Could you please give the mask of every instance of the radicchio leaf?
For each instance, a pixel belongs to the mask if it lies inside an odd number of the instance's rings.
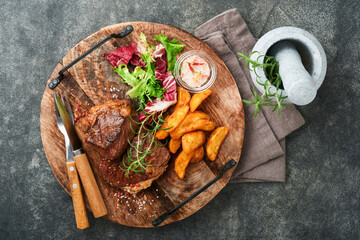
[[[134,54],[132,58],[130,59],[130,63],[135,66],[139,66],[144,67],[146,66],[146,64],[139,56],[139,55]]]
[[[168,101],[173,102],[171,101],[176,101],[176,82],[173,76],[172,75],[171,71],[169,71],[165,73],[167,74],[158,74],[157,80],[158,79],[160,80],[160,84],[165,88],[165,91],[163,97],[164,101]]]
[[[130,59],[130,63],[135,66],[145,67],[146,65],[146,64],[139,56],[143,54],[138,50],[140,49],[136,48],[132,58]]]
[[[147,102],[145,109],[144,108],[145,114],[143,111],[140,115],[138,119],[141,123],[143,121],[147,118],[146,117],[145,113],[149,113],[157,112],[159,113],[166,110],[169,107],[177,102],[176,82],[171,73],[171,71],[166,72],[166,74],[160,74],[158,75],[160,82],[161,86],[165,88],[165,91],[163,95],[163,99],[159,98],[156,98],[155,100]],[[153,120],[149,118],[150,122]],[[157,117],[157,115],[154,116]]]
[[[119,48],[112,52],[105,54],[104,55],[105,59],[114,67],[116,68],[120,65],[123,64],[127,65],[130,62],[132,65],[137,66],[145,66],[145,62],[138,56],[141,54],[137,49],[136,45],[138,44],[134,43],[133,44]]]
[[[122,64],[123,64],[127,65],[132,57],[136,49],[136,43],[134,43],[131,45],[122,47],[114,51],[107,54],[104,54],[105,59],[115,68]]]
[[[155,76],[158,80],[157,74],[165,74],[167,69],[167,58],[165,49],[164,45],[160,44],[159,43],[156,47],[155,51],[152,54],[152,55],[156,62],[155,67]]]

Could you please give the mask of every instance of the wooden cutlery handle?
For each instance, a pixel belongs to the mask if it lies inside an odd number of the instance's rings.
[[[86,155],[84,152],[83,154],[76,156],[74,156],[75,164],[80,176],[81,180],[83,186],[91,207],[94,217],[97,218],[103,216],[107,214],[107,210],[103,199],[96,181],[90,165]]]
[[[79,229],[84,229],[89,227],[89,224],[86,211],[84,200],[81,189],[79,178],[76,169],[75,162],[67,162],[67,168],[70,185],[75,215],[76,222],[78,230]]]

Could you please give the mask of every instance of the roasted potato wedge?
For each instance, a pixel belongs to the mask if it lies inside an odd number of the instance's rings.
[[[185,171],[190,161],[193,157],[194,156],[194,152],[193,152],[190,154],[188,154],[183,151],[178,155],[178,156],[175,161],[175,171],[177,175],[180,179],[183,179],[185,175]]]
[[[215,129],[216,125],[215,123],[207,119],[199,119],[189,124],[185,129],[185,133],[193,132],[194,131],[199,130],[208,131],[212,131]]]
[[[188,112],[187,116],[185,118],[182,122],[175,130],[170,133],[171,138],[174,139],[178,139],[182,137],[186,132],[185,131],[188,126],[193,122],[199,119],[204,119],[209,120],[210,118],[208,115],[200,111],[196,111],[194,112]]]
[[[155,135],[155,138],[158,139],[165,139],[168,135],[169,137],[169,132],[170,132],[174,131],[179,124],[183,121],[189,111],[189,107],[188,105],[184,105],[186,106],[181,107],[170,115],[165,118],[165,122],[166,121],[157,132]]]
[[[191,98],[190,93],[183,88],[181,87],[177,87],[177,95],[178,99],[175,107],[175,111],[181,107],[185,105],[189,105],[190,100]]]
[[[156,133],[155,136],[155,138],[160,140],[164,139],[169,136],[169,134],[166,130],[162,130],[160,129],[164,129],[168,128],[168,121],[170,117],[170,115],[169,115],[163,120],[166,121]]]
[[[190,111],[193,112],[197,109],[197,107],[213,92],[209,89],[199,93],[195,93],[192,97],[190,101]]]
[[[192,153],[193,152],[198,148],[204,144],[206,140],[205,133],[201,131],[196,131],[194,132],[186,133],[182,138],[182,147],[184,152],[188,154]]]
[[[204,149],[201,145],[201,147],[195,150],[194,155],[190,161],[191,163],[195,163],[201,161],[203,159],[204,155]]]
[[[227,136],[229,132],[229,129],[226,127],[217,127],[212,133],[209,139],[208,140],[206,148],[206,152],[209,159],[213,161],[216,159],[220,147]]]
[[[181,138],[177,139],[170,139],[169,144],[169,149],[171,153],[175,154],[180,147],[181,147],[181,142],[182,144]]]
[[[188,105],[184,105],[177,110],[172,113],[168,119],[166,124],[167,128],[171,128],[165,131],[170,132],[174,131],[177,127],[185,118],[186,117],[189,110],[189,106]]]

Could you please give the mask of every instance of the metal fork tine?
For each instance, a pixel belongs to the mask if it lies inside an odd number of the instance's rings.
[[[73,124],[74,124],[74,118],[72,110],[67,96],[65,92],[64,91],[64,96],[66,103],[67,110],[69,115],[71,119]]]
[[[61,101],[61,97],[57,91],[55,94],[57,98],[59,98]]]
[[[55,92],[54,95],[54,101],[55,109],[56,117],[60,116],[59,110],[58,110],[56,102],[56,98],[57,94]]]
[[[65,106],[64,97],[63,96],[63,92],[59,92],[60,96],[61,96],[61,100],[64,106]]]

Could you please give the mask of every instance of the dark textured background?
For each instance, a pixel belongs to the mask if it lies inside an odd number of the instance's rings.
[[[126,239],[360,239],[360,197],[360,162],[359,109],[355,106],[359,103],[360,83],[359,45],[360,41],[360,10],[358,1],[274,1],[251,1],[245,0],[219,1],[135,1],[57,1],[53,0],[11,1],[0,0],[0,149],[0,239],[103,239],[107,238]],[[62,188],[52,173],[43,150],[40,134],[39,119],[41,97],[45,87],[45,83],[56,64],[76,43],[102,27],[119,22],[142,20],[167,24],[179,27],[190,32],[210,18],[230,8],[237,8],[256,38],[275,28],[287,25],[300,27],[313,33],[323,45],[328,58],[328,70],[326,78],[315,101],[304,107],[299,108],[307,123],[287,138],[287,180],[285,184],[273,183],[230,184],[209,204],[192,216],[182,221],[156,229],[141,229],[126,227],[100,219],[90,218],[90,228],[81,232],[76,229],[71,198]]]

